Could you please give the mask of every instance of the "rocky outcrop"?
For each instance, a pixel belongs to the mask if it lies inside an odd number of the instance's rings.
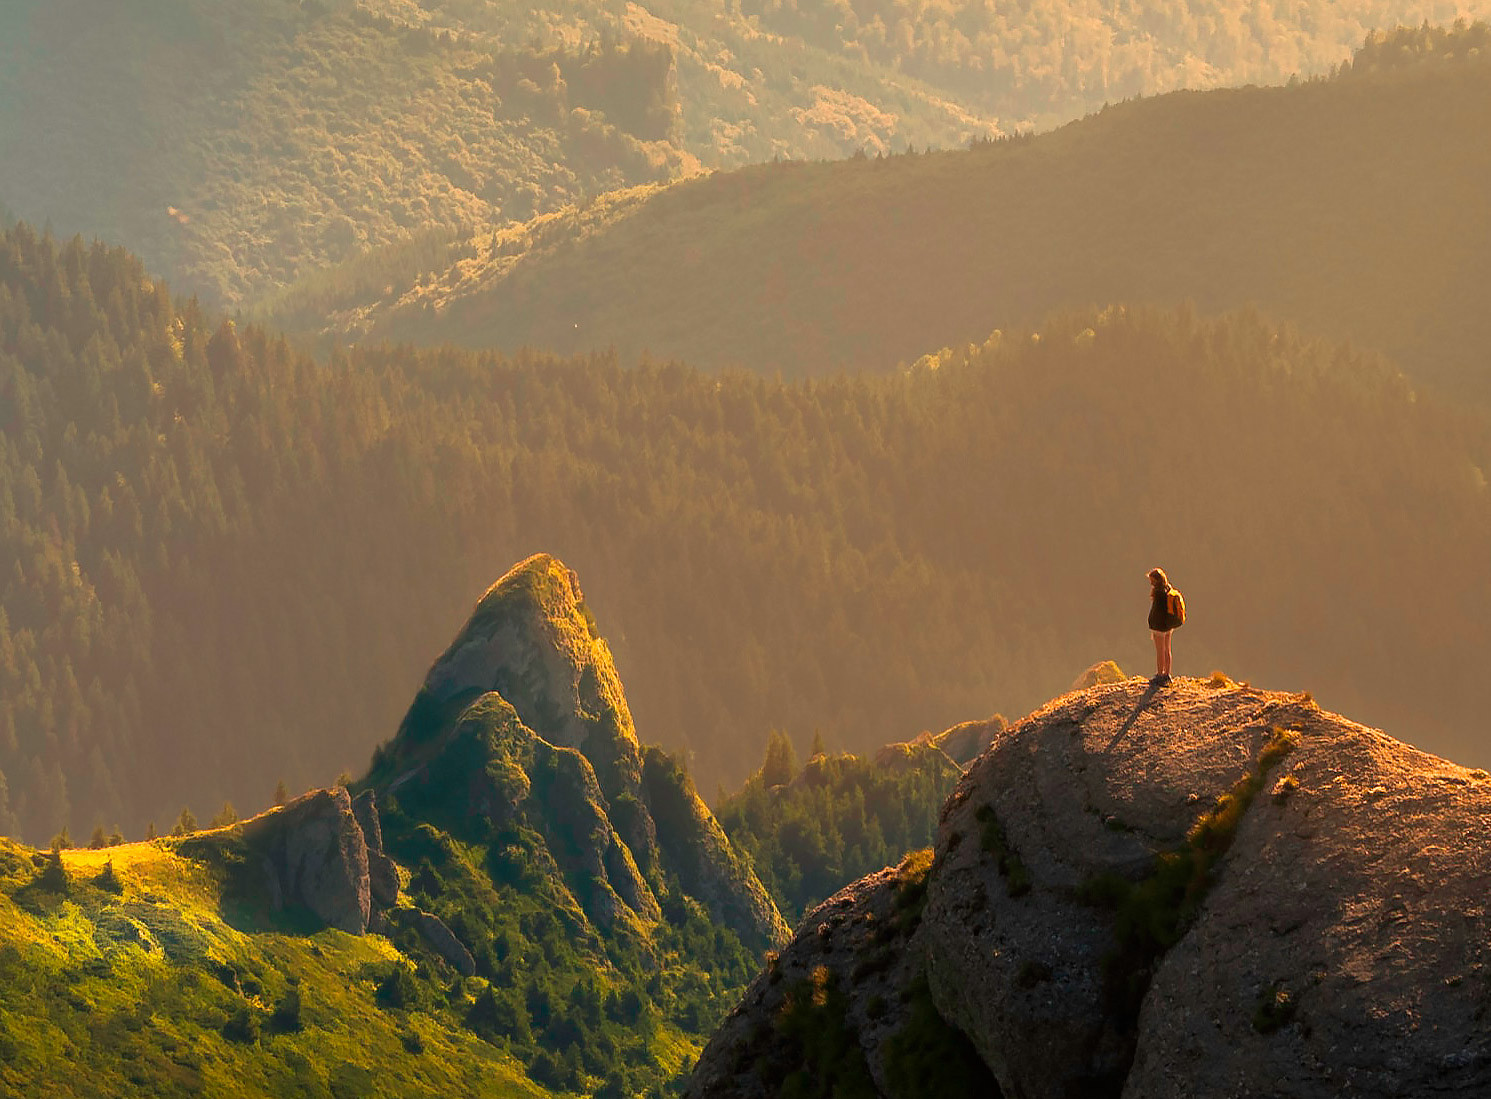
[[[738,932],[744,944],[757,951],[784,943],[791,933],[748,862],[732,846],[718,822],[695,791],[692,781],[676,762],[658,749],[648,748],[645,759],[644,778],[647,800],[657,822],[659,840],[670,867],[676,872],[685,892],[700,901],[711,913]]]
[[[274,911],[293,906],[303,906],[329,926],[360,935],[367,930],[370,911],[370,894],[367,845],[346,789],[340,788],[317,790],[243,823],[240,835],[246,851],[247,874],[262,874],[263,891]]]
[[[971,1094],[997,1099],[997,1086],[964,1037],[943,1024],[932,1038],[931,1051],[944,1061],[942,1078],[933,1080],[921,1072],[903,1037],[912,1033],[919,1044],[928,1040],[916,1015],[929,1013],[919,934],[930,852],[922,852],[847,887],[809,913],[789,946],[767,966],[713,1036],[688,1084],[689,1099],[730,1096],[742,1099],[772,1099],[790,1088],[806,1094],[878,1094],[899,1096],[946,1095],[950,1075]],[[828,1060],[814,1055],[822,1044],[840,1047],[839,1055]]]
[[[1485,898],[1491,878],[1491,781],[1318,708],[1308,697],[1258,691],[1220,678],[1155,688],[1140,680],[1096,686],[1060,698],[999,736],[969,769],[944,808],[919,923],[904,945],[910,968],[896,971],[894,994],[911,997],[924,985],[939,1023],[965,1038],[1007,1097],[1053,1097],[1412,1096],[1491,1093],[1491,1042],[1483,1023],[1491,985],[1491,920]],[[768,1094],[752,1058],[769,1065],[772,1049],[793,1041],[790,1002],[773,997],[770,973],[763,975],[702,1056],[690,1094],[717,1096]],[[830,927],[838,994],[849,1042],[871,1068],[897,1046],[853,1007],[868,993],[890,1001],[875,967],[872,939]],[[801,927],[782,959],[806,958],[821,938],[822,908]],[[885,885],[873,878],[849,888],[847,911],[860,912]],[[873,1090],[888,1097],[907,1094],[893,1073],[877,1072]]]
[[[372,789],[364,791],[353,800],[353,812],[363,832],[367,850],[370,894],[373,902],[385,908],[392,908],[398,903],[400,880],[395,862],[384,852],[380,818],[376,806],[375,793]]]
[[[1002,715],[997,714],[985,720],[962,722],[931,738],[931,743],[940,749],[952,760],[961,766],[966,766],[986,750],[1008,727],[1008,723]]]
[[[553,745],[580,750],[590,761],[608,798],[640,792],[640,754],[634,726],[609,650],[584,603],[576,574],[550,555],[538,554],[516,566],[484,594],[467,623],[429,671],[402,732],[416,738],[429,732],[418,727],[432,715],[446,712],[450,704],[495,691],[512,705],[525,725]]]
[[[443,958],[462,976],[474,976],[476,972],[475,962],[469,950],[439,917],[415,908],[403,908],[390,913],[390,917],[400,926],[413,927],[430,945]]]
[[[575,574],[547,554],[521,562],[484,594],[464,628],[430,670],[394,741],[385,748],[376,782],[430,819],[476,836],[521,826],[538,831],[587,917],[603,929],[628,922],[641,930],[661,917],[660,898],[670,877],[754,949],[784,943],[788,931],[747,861],[740,858],[689,784],[686,797],[668,782],[643,781],[644,757],[610,653],[585,606]]]

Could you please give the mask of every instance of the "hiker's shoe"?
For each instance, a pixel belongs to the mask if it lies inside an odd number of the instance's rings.
[[[1162,673],[1158,673],[1149,680],[1150,685],[1155,686],[1161,686],[1166,682],[1166,678]]]
[[[1164,673],[1157,677],[1159,685],[1163,686],[1171,684],[1172,680],[1171,674]]]

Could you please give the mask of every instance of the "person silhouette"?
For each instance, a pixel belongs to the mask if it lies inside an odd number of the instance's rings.
[[[1151,588],[1151,604],[1148,621],[1155,647],[1157,671],[1150,683],[1160,686],[1170,683],[1172,663],[1171,633],[1179,623],[1172,612],[1169,599],[1172,587],[1163,568],[1154,567],[1147,573]]]

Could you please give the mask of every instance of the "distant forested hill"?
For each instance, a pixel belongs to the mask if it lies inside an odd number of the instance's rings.
[[[1049,134],[940,154],[762,166],[606,200],[520,228],[478,233],[446,255],[443,269],[358,280],[356,266],[286,293],[272,315],[297,327],[320,327],[332,316],[335,331],[474,345],[641,349],[704,366],[735,364],[797,376],[910,361],[930,347],[981,340],[990,326],[1035,323],[1048,309],[1110,301],[1193,302],[1206,311],[1255,304],[1312,332],[1386,351],[1413,375],[1461,393],[1491,400],[1491,313],[1483,305],[1491,264],[1491,29],[1483,24],[1456,31],[1419,30],[1369,42],[1344,76],[1295,86],[1187,93],[1123,104]]]
[[[974,138],[1055,124],[1128,96],[1327,72],[1372,30],[1491,13],[1491,0],[1308,0],[1277,12],[1230,0],[1104,5],[1088,0],[1062,6],[847,0],[563,0],[538,6],[480,0],[147,0],[11,0],[0,7],[0,191],[20,216],[98,235],[130,247],[157,271],[210,302],[234,306],[362,249],[525,219],[613,188],[780,157],[828,157],[961,145]]]
[[[614,360],[361,347],[317,363],[262,329],[233,326],[171,296],[125,253],[76,241],[61,245],[21,225],[0,238],[0,826],[42,840],[61,828],[166,826],[186,803],[204,818],[225,800],[263,806],[280,777],[294,790],[363,763],[390,734],[450,627],[509,563],[542,548],[576,569],[609,636],[642,738],[687,751],[702,789],[736,783],[757,766],[766,729],[788,729],[801,753],[816,727],[830,750],[862,750],[995,711],[1013,715],[1065,688],[1076,671],[1103,657],[1143,670],[1150,658],[1145,569],[1163,563],[1188,596],[1192,619],[1176,642],[1176,667],[1291,685],[1466,763],[1490,763],[1481,730],[1491,694],[1479,665],[1491,645],[1490,439],[1484,423],[1415,393],[1396,371],[1344,346],[1311,342],[1245,312],[1202,321],[1188,313],[1111,308],[1056,317],[1034,334],[1012,330],[898,373],[797,383]]]

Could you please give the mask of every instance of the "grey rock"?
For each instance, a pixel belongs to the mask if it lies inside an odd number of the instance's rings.
[[[1306,697],[1182,679],[1159,691],[1140,681],[1098,685],[1057,699],[993,739],[944,805],[921,923],[906,946],[909,965],[892,970],[894,993],[925,977],[940,1018],[966,1035],[1009,1099],[1056,1099],[1074,1095],[1131,1099],[1491,1095],[1491,1046],[1483,1022],[1491,991],[1491,844],[1491,780],[1320,709]],[[1145,880],[1242,781],[1261,778],[1169,944],[1140,955],[1151,967],[1123,968],[1118,917],[1094,884]],[[764,973],[706,1048],[689,1089],[696,1096],[768,1095],[780,997]],[[818,910],[806,922],[776,968],[797,974],[812,961],[842,974],[843,934]],[[870,990],[890,1000],[875,968],[856,963],[844,990],[859,1043],[874,1070],[875,1032],[854,1012]],[[845,890],[850,913],[866,910],[878,885],[874,876]],[[1293,747],[1265,778],[1259,765],[1262,749],[1277,736]]]
[[[359,825],[362,829],[368,850],[372,854],[384,854],[380,817],[376,805],[375,792],[369,788],[352,800],[352,809]]]
[[[397,904],[400,893],[400,879],[396,865],[392,859],[385,854],[370,852],[368,856],[369,888],[371,899],[384,908],[392,908]]]
[[[370,894],[367,847],[346,789],[316,790],[244,823],[241,836],[263,871],[272,907],[303,905],[329,926],[360,935],[366,930],[370,911]]]
[[[518,817],[541,832],[569,887],[592,921],[604,927],[637,920],[639,931],[662,915],[656,897],[670,875],[676,875],[686,891],[757,949],[785,942],[788,931],[749,863],[734,850],[696,793],[682,799],[665,790],[660,807],[655,783],[644,782],[644,756],[611,654],[584,604],[576,575],[552,556],[540,553],[518,564],[486,592],[444,654],[433,664],[392,746],[394,788],[431,791],[498,831]],[[460,754],[463,764],[447,767],[446,759]]]
[[[463,976],[474,976],[476,971],[475,962],[469,950],[438,916],[418,909],[396,909],[389,916],[396,917],[401,925],[414,927],[430,944],[432,948]]]

